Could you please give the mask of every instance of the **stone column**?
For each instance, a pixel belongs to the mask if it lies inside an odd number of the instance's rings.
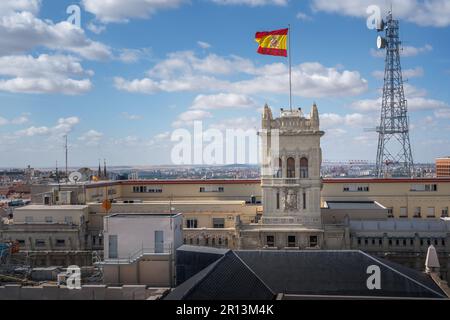
[[[299,179],[300,177],[300,156],[297,154],[295,157],[295,175],[296,179]]]

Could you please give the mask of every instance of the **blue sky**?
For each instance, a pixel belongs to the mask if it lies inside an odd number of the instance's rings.
[[[384,68],[384,60],[376,50],[376,32],[366,27],[366,8],[373,4],[383,7],[387,1],[263,0],[170,0],[162,1],[140,0],[127,1],[85,0],[81,1],[31,0],[3,0],[0,9],[0,167],[19,166],[49,167],[64,160],[63,136],[68,133],[70,145],[70,166],[92,166],[105,157],[111,165],[145,165],[170,163],[171,133],[178,128],[191,128],[193,120],[202,120],[205,128],[255,128],[259,127],[261,107],[267,102],[276,114],[279,107],[288,107],[287,67],[285,58],[258,55],[254,32],[283,28],[291,23],[294,104],[308,113],[313,102],[317,102],[325,135],[322,142],[324,159],[331,160],[375,159],[377,139],[376,133],[365,132],[363,128],[373,128],[378,124],[382,81],[379,75]],[[450,4],[443,0],[393,2],[394,14],[401,20],[401,37],[403,41],[402,65],[404,70],[406,97],[409,101],[413,154],[416,162],[433,162],[435,157],[450,155],[450,43]],[[81,8],[81,29],[67,22],[66,7],[75,4]]]

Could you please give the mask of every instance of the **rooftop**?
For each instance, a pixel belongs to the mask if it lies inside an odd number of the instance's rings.
[[[335,210],[374,210],[387,209],[375,201],[326,201],[325,204],[325,208]]]
[[[26,206],[15,209],[16,211],[21,210],[19,211],[26,210],[47,210],[45,211],[52,210],[83,210],[88,208],[88,206],[86,205],[30,205]]]
[[[268,251],[236,251],[228,250],[224,255],[217,254],[216,260],[190,278],[172,291],[165,299],[172,300],[200,300],[204,299],[213,300],[238,300],[243,299],[250,300],[273,300],[277,294],[324,296],[369,297],[386,298],[392,297],[411,298],[446,298],[445,294],[429,275],[402,266],[382,259],[373,257],[361,251],[344,250],[340,251]],[[367,268],[373,265],[379,266],[381,273],[381,290],[370,290],[367,286]],[[177,265],[187,270],[194,264],[199,263],[194,259],[188,259],[184,258],[184,265]],[[188,254],[190,249],[182,247],[184,257]],[[197,258],[199,251],[191,253]]]

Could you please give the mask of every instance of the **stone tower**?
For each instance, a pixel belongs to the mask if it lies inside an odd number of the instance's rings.
[[[271,109],[267,104],[264,108],[262,119],[262,129],[260,133],[262,154],[261,176],[263,203],[263,213],[262,218],[258,225],[246,227],[248,234],[244,229],[242,234],[250,238],[243,241],[243,247],[300,247],[298,248],[321,246],[323,239],[320,204],[321,182],[320,170],[322,159],[320,140],[324,133],[320,129],[319,114],[316,104],[314,104],[309,116],[305,116],[301,109],[293,110],[281,110],[280,117],[274,118]],[[258,239],[250,233],[250,228],[253,232],[258,231]]]
[[[262,186],[264,210],[263,217],[263,223],[270,225],[273,221],[298,224],[306,226],[321,227],[320,210],[320,199],[321,183],[320,170],[322,157],[321,153],[320,140],[324,133],[319,129],[319,117],[317,107],[314,103],[309,118],[304,116],[301,109],[290,111],[281,110],[281,117],[274,119],[269,107],[265,105],[262,123],[263,134],[261,134],[262,139],[267,138],[266,149],[263,153],[262,162]],[[274,141],[278,134],[278,146],[274,145]]]

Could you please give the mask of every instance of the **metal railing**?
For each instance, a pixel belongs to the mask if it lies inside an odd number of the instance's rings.
[[[109,258],[105,258],[102,263],[123,264],[131,264],[135,262],[143,256],[148,255],[168,255],[173,253],[173,245],[171,244],[169,245],[164,245],[161,247],[154,247],[150,248],[142,247],[130,253],[127,257]]]

